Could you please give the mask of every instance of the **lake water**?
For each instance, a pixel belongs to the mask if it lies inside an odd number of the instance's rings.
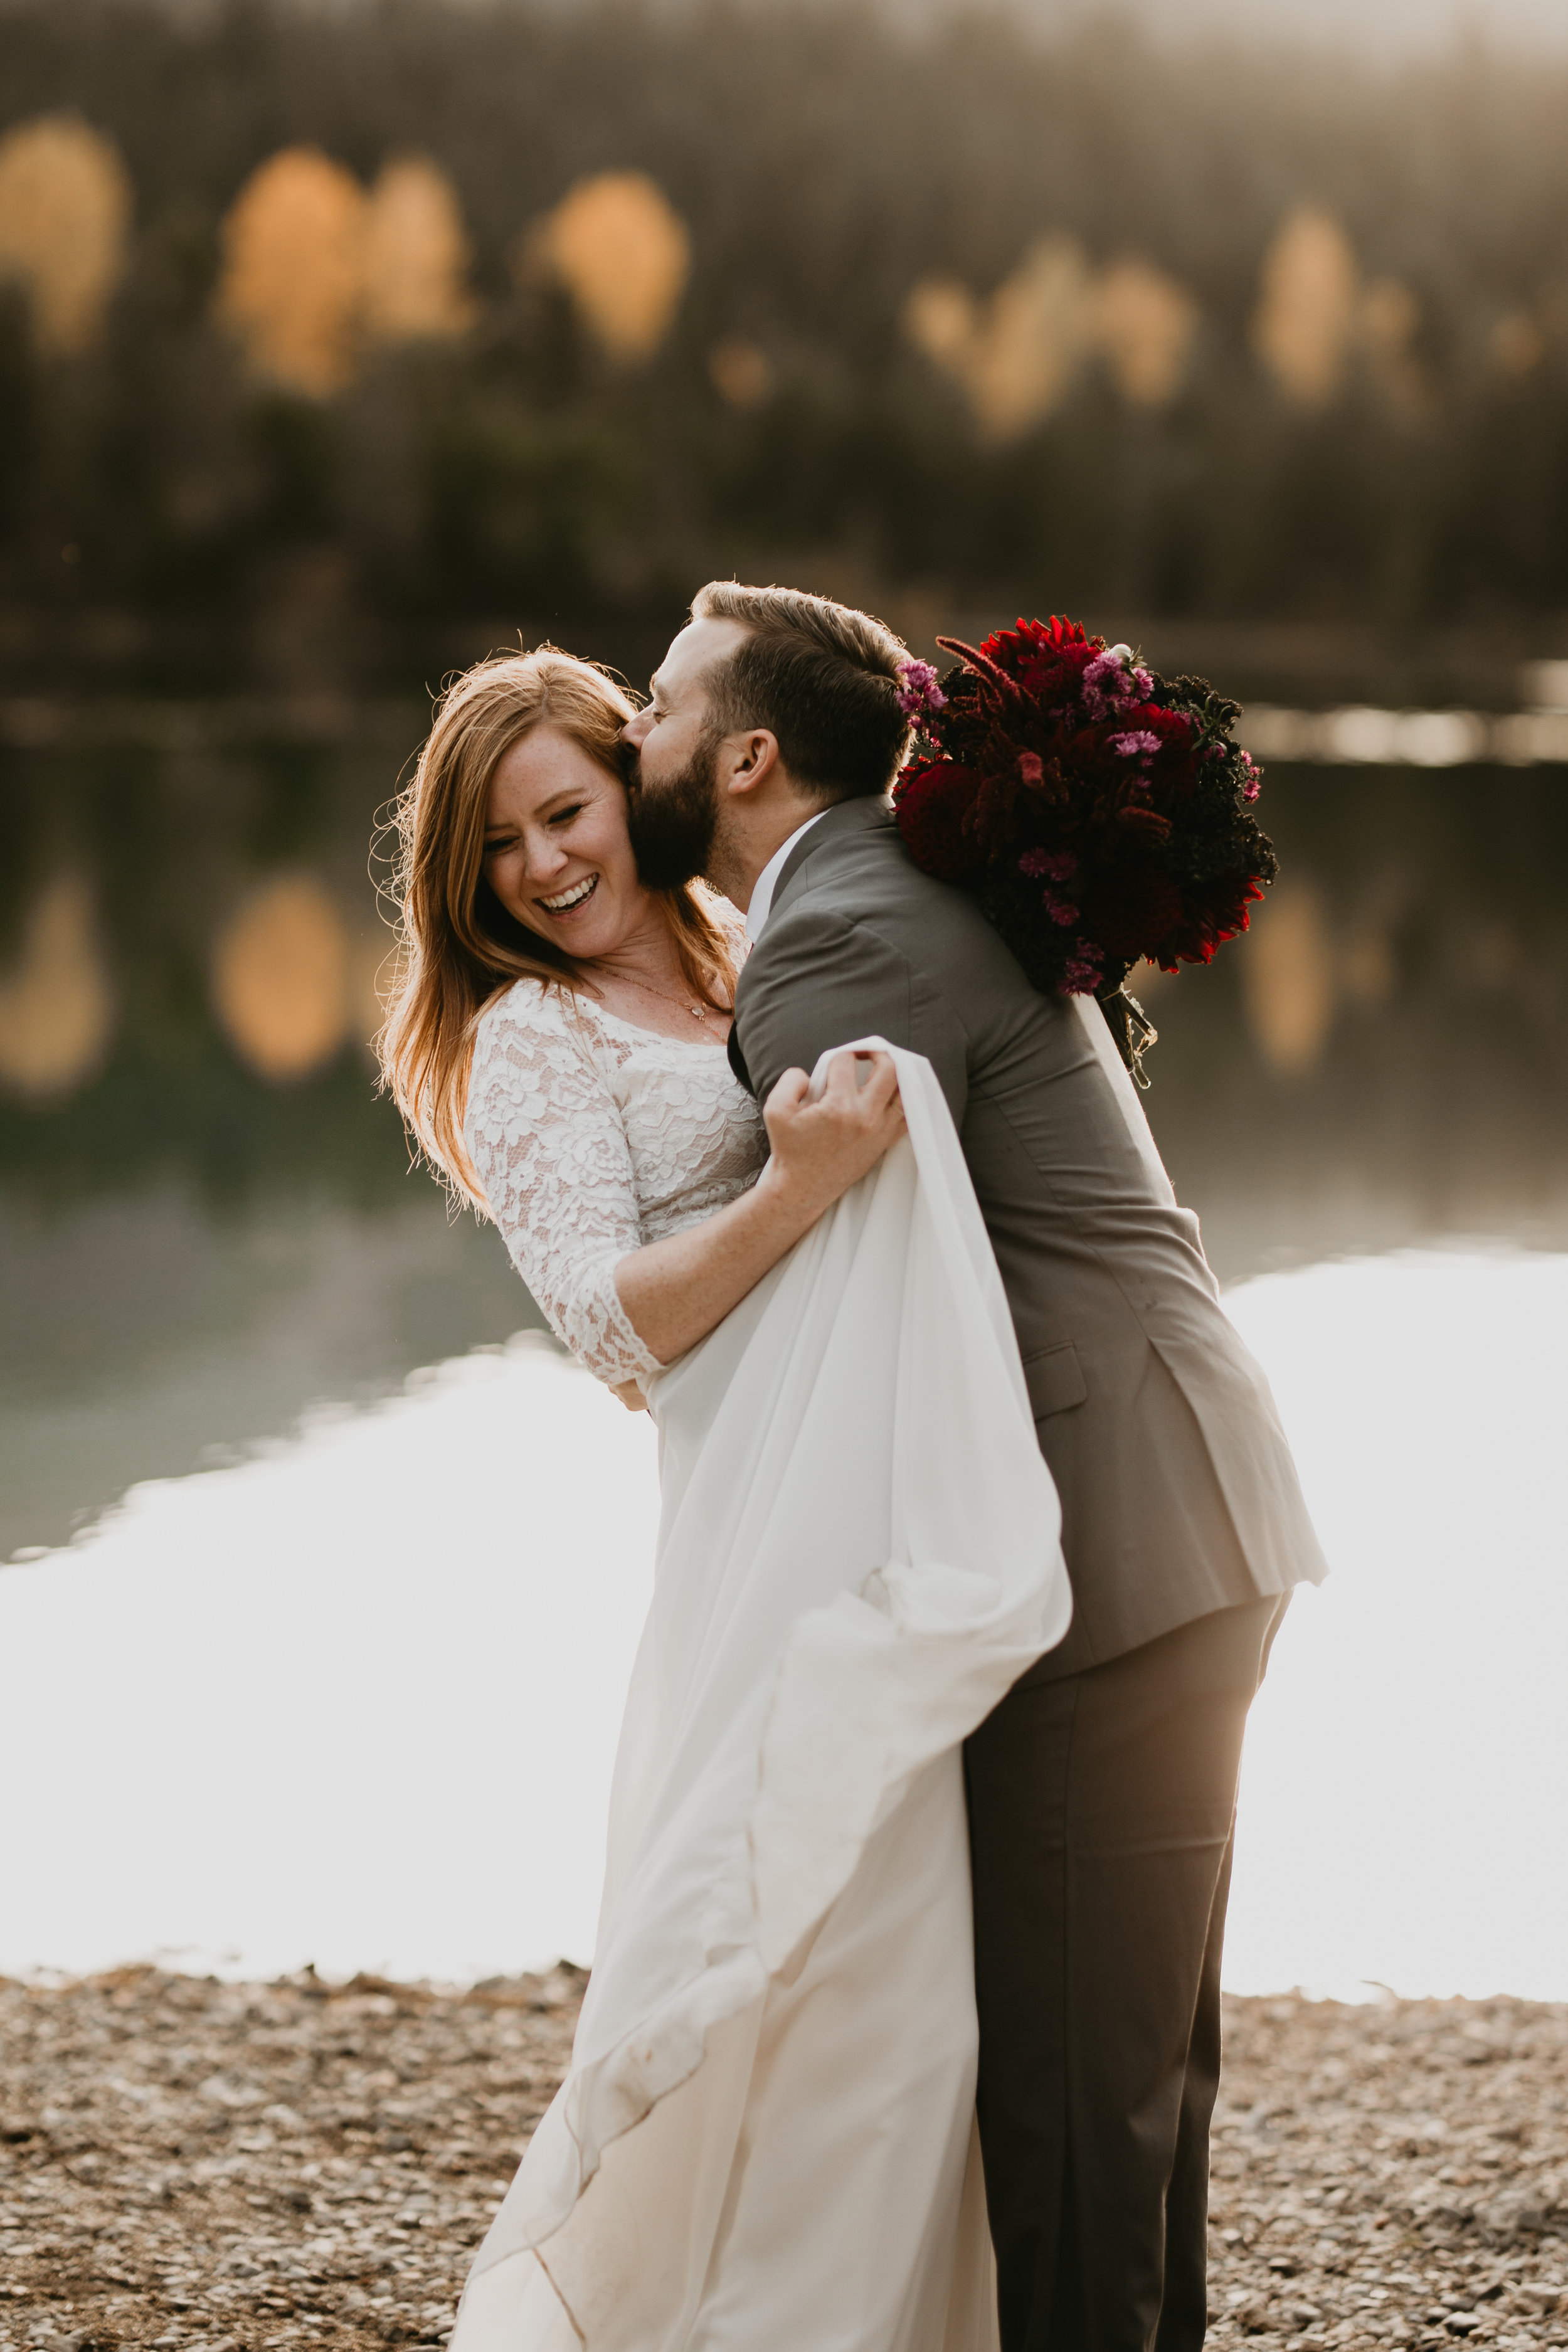
[[[653,1431],[536,1339],[447,1365],[380,1408],[328,1420],[246,1465],[142,1487],[84,1544],[0,1580],[0,1772],[15,1796],[0,1837],[0,1969],[98,1968],[136,1956],[250,1976],[301,1967],[465,1980],[591,1951],[616,1727],[648,1587],[658,1496]],[[1273,1379],[1334,1574],[1294,1601],[1253,1719],[1242,1797],[1226,1980],[1237,1989],[1568,1997],[1568,1887],[1555,1860],[1568,1793],[1561,1683],[1568,1643],[1568,1551],[1559,1493],[1568,1257],[1405,1254],[1261,1278],[1231,1294],[1232,1313]]]
[[[654,1510],[650,1435],[554,1354],[493,1233],[447,1213],[371,1087],[374,975],[388,946],[365,867],[372,818],[419,732],[417,711],[190,711],[92,729],[0,714],[0,815],[16,852],[0,876],[0,1560],[1,1741],[11,1780],[0,1967],[79,1966],[161,1948],[243,1968],[369,1966],[458,1978],[589,1948],[613,1733],[647,1578]],[[1405,1990],[1565,1991],[1562,1906],[1540,1857],[1567,1790],[1555,1674],[1568,1575],[1553,1488],[1564,1398],[1559,1351],[1568,1235],[1568,804],[1563,770],[1273,767],[1264,802],[1285,875],[1253,933],[1207,971],[1151,981],[1154,1130],[1247,1332],[1276,1380],[1337,1575],[1295,1605],[1254,1722],[1229,1963],[1238,1987],[1383,1979]]]

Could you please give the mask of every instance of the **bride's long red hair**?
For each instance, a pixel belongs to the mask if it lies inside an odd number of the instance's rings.
[[[462,674],[441,695],[411,783],[396,801],[392,823],[398,850],[392,895],[397,907],[398,953],[375,1045],[381,1072],[418,1148],[471,1204],[489,1212],[462,1138],[474,1036],[479,1016],[494,997],[524,977],[565,992],[595,993],[590,971],[505,911],[483,876],[483,847],[489,785],[497,764],[516,741],[545,722],[567,735],[618,781],[621,777],[620,734],[637,706],[605,670],[546,645],[523,654],[492,656]],[[702,884],[659,893],[684,981],[698,994],[727,1005],[734,984],[733,959]]]

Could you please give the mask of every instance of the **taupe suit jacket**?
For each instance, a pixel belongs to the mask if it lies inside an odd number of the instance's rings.
[[[886,802],[857,800],[836,805],[795,847],[781,874],[770,914],[739,982],[731,1056],[760,1099],[787,1066],[812,1067],[824,1049],[875,1033],[931,1060],[955,1120],[1013,1315],[1041,1447],[1060,1491],[1076,1614],[1067,1640],[1034,1673],[1048,1677],[1104,1661],[1212,1612],[1327,1574],[1267,1380],[1222,1311],[1194,1215],[1176,1204],[1136,1105],[1129,1105],[1070,1001],[1039,994],[968,897],[923,875],[907,856]]]

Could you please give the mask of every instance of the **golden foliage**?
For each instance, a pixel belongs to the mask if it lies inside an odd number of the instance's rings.
[[[742,339],[728,339],[715,346],[709,356],[710,377],[725,404],[743,413],[765,403],[774,388],[774,371],[770,359],[757,345]]]
[[[471,324],[476,308],[467,283],[472,256],[457,194],[447,176],[427,158],[411,154],[385,163],[371,190],[364,238],[363,326],[370,338],[387,341],[453,337]]]
[[[1320,1060],[1334,1014],[1335,976],[1324,908],[1316,889],[1306,882],[1280,884],[1271,892],[1245,944],[1239,966],[1248,1024],[1268,1064],[1284,1076],[1305,1076]]]
[[[344,1042],[352,1017],[351,994],[351,947],[342,915],[326,887],[313,876],[279,877],[255,892],[234,915],[216,944],[212,995],[220,1020],[238,1055],[262,1076],[278,1082],[303,1077],[327,1062]]]
[[[1352,358],[1359,353],[1382,393],[1394,407],[1412,412],[1425,396],[1411,350],[1419,323],[1418,305],[1409,289],[1386,278],[1363,287],[1355,255],[1340,224],[1325,212],[1304,206],[1290,215],[1278,232],[1264,260],[1259,303],[1253,320],[1253,344],[1280,387],[1299,406],[1322,408],[1342,390]]]
[[[1260,300],[1253,323],[1254,345],[1281,387],[1300,405],[1310,408],[1324,406],[1340,389],[1358,322],[1359,275],[1355,257],[1339,223],[1324,211],[1304,207],[1294,212],[1278,232],[1264,260]]]
[[[456,193],[444,173],[427,158],[405,155],[384,164],[368,197],[350,171],[312,148],[284,150],[258,168],[240,192],[223,226],[225,265],[216,300],[216,314],[239,340],[251,371],[291,390],[323,398],[352,380],[366,341],[394,341],[457,335],[471,322],[476,309],[467,285],[470,252]]]
[[[1037,241],[1013,273],[983,302],[954,280],[925,280],[914,287],[905,305],[904,326],[910,341],[962,386],[984,436],[998,443],[1014,437],[1047,415],[1058,404],[1093,340],[1091,282],[1080,247],[1069,236],[1053,236]]]
[[[625,365],[650,359],[666,337],[684,293],[691,265],[690,239],[686,225],[653,181],[639,172],[603,173],[577,183],[550,215],[527,234],[519,255],[519,275],[552,274],[564,288],[607,356]]]
[[[1134,406],[1154,409],[1167,405],[1184,383],[1198,319],[1197,304],[1183,286],[1143,261],[1127,258],[1113,265],[1100,278],[1093,298],[1095,340],[1123,397]]]
[[[961,377],[980,331],[979,306],[968,289],[955,280],[928,279],[918,282],[907,299],[902,318],[907,337],[937,365],[952,375]]]
[[[38,900],[26,927],[20,961],[0,983],[0,1080],[19,1093],[37,1097],[63,1095],[84,1082],[100,1066],[113,1032],[115,1014],[113,993],[99,944],[89,888],[79,877],[68,874],[58,877]]]
[[[366,197],[352,173],[313,148],[293,148],[276,154],[256,170],[240,192],[223,225],[224,267],[216,299],[216,314],[238,339],[251,371],[289,389],[321,398],[342,387],[352,375],[356,359],[366,242]]]
[[[985,302],[952,279],[923,280],[913,289],[904,309],[904,331],[924,355],[962,386],[984,436],[1003,443],[1044,419],[1057,407],[1086,359],[1099,352],[1123,397],[1135,405],[1158,408],[1172,400],[1184,383],[1199,312],[1187,290],[1144,261],[1124,258],[1096,276],[1074,239],[1056,235],[1037,241]]]
[[[43,350],[55,355],[79,352],[93,342],[123,269],[132,201],[131,185],[116,148],[73,115],[43,116],[17,125],[0,139],[0,277],[21,283],[29,299],[37,340]]]

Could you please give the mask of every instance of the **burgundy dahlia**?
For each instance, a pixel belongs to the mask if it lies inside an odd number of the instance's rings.
[[[1153,1036],[1121,988],[1131,969],[1145,958],[1168,970],[1211,960],[1218,945],[1248,927],[1248,909],[1278,871],[1273,848],[1252,815],[1259,772],[1231,735],[1239,709],[1199,678],[1160,678],[1127,646],[1108,646],[1071,621],[1055,616],[994,634],[978,649],[941,638],[960,664],[921,700],[912,756],[894,790],[898,822],[910,855],[925,872],[971,891],[1037,986],[1050,992],[1093,993],[1106,1005],[1118,1043],[1136,1072],[1139,1045]]]

